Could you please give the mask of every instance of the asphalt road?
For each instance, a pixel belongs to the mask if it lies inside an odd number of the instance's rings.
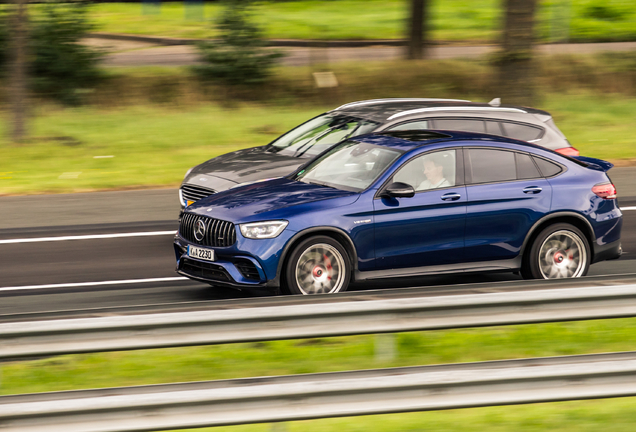
[[[40,196],[0,197],[0,315],[46,311],[184,302],[248,297],[249,294],[230,289],[221,289],[179,278],[174,270],[175,264],[171,233],[176,229],[176,220],[179,210],[174,189]],[[434,286],[456,284],[511,282],[520,281],[520,277],[507,273],[488,273],[404,279],[388,283],[383,281],[352,287],[355,291],[390,287]],[[636,210],[624,211],[623,246],[625,254],[621,259],[592,265],[589,276],[636,274]],[[612,173],[619,190],[636,192],[634,168],[616,168]],[[631,197],[624,197],[619,201],[622,207],[636,206],[636,193]],[[112,238],[113,234],[141,232],[153,235]],[[66,237],[63,241],[24,241],[48,237]],[[73,239],[74,236],[107,236],[94,238]]]

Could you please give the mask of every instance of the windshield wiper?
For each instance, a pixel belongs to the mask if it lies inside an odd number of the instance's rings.
[[[303,181],[303,179],[300,180],[302,181],[309,184],[322,186],[330,188],[339,190],[340,189],[336,187],[328,184],[326,183],[316,181],[312,181],[306,180],[308,181]]]
[[[310,147],[309,146],[306,151],[300,152],[303,148],[308,146],[310,143],[314,143],[333,131],[334,130],[340,126],[331,126],[333,127],[327,129],[322,133],[303,144],[296,149],[293,156],[296,157],[302,156]]]

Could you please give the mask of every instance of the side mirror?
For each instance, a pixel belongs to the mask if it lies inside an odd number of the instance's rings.
[[[410,185],[405,183],[399,182],[395,182],[388,185],[384,191],[382,195],[385,196],[397,198],[400,197],[405,198],[409,198],[414,196],[415,192],[414,187]]]

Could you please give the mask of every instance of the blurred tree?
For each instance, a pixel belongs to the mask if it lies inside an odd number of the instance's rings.
[[[5,7],[0,10],[0,76],[4,75],[5,71],[5,67],[8,61],[9,57],[9,40],[10,42],[9,33],[9,20],[7,10]]]
[[[271,73],[271,69],[283,54],[265,49],[266,43],[262,38],[262,31],[258,25],[253,22],[251,10],[251,0],[231,0],[226,3],[225,8],[218,21],[217,26],[220,32],[220,40],[213,42],[203,42],[196,44],[204,64],[193,67],[194,71],[203,79],[218,80],[233,85],[241,84],[250,85],[259,84],[266,80]]]
[[[533,106],[535,97],[533,57],[534,27],[537,0],[504,0],[505,18],[503,37],[500,53],[497,58],[499,81],[501,96],[507,102],[529,106]]]
[[[19,142],[23,140],[26,134],[26,128],[25,124],[27,89],[26,77],[27,61],[26,57],[27,37],[27,26],[28,22],[27,7],[28,0],[14,0],[13,6],[10,14],[9,27],[11,36],[10,45],[8,56],[10,63],[10,67],[9,88],[12,120],[11,135],[11,139],[15,142]]]
[[[410,0],[410,12],[408,26],[408,34],[407,59],[421,59],[426,57],[427,39],[429,15],[429,0]]]
[[[30,40],[30,49],[32,56],[31,68],[33,76],[33,86],[36,91],[52,96],[65,104],[74,105],[81,103],[82,94],[95,85],[103,75],[97,65],[105,54],[80,43],[95,26],[87,18],[89,3],[84,1],[67,3],[55,2],[42,5],[42,13],[33,21]]]

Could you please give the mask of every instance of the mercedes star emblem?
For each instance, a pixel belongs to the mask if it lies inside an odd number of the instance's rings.
[[[200,219],[195,223],[194,230],[194,236],[197,241],[202,241],[205,235],[206,231],[206,226],[204,222]]]

